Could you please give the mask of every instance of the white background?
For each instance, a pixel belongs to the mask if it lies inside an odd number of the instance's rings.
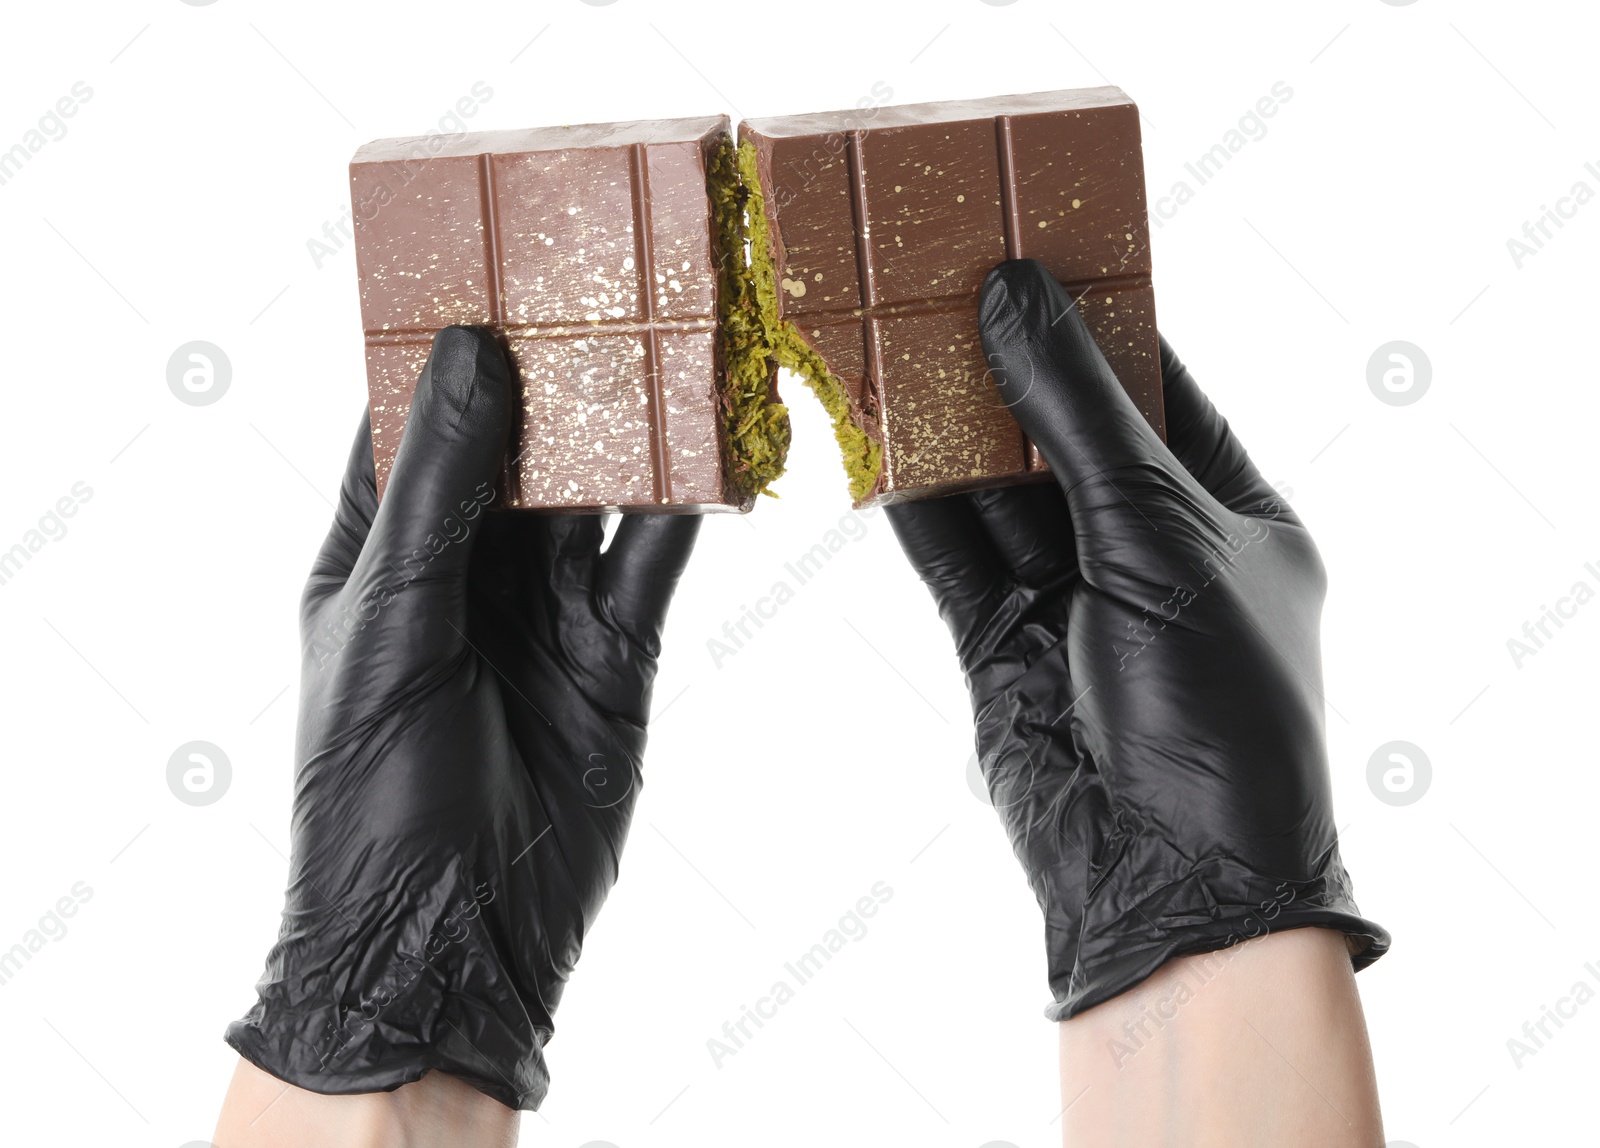
[[[132,0],[8,8],[0,150],[81,80],[94,96],[0,193],[7,345],[0,550],[81,481],[94,496],[0,593],[6,775],[0,949],[11,947],[78,881],[94,895],[0,992],[0,1135],[6,1142],[176,1146],[208,1137],[234,1058],[219,1034],[244,1009],[276,927],[287,863],[298,592],[322,533],[365,393],[354,262],[348,246],[316,268],[306,245],[346,204],[348,156],[366,139],[425,131],[479,79],[494,89],[474,129],[729,111],[748,116],[851,106],[883,82],[897,102],[1118,83],[1141,103],[1152,200],[1280,80],[1294,92],[1268,127],[1153,235],[1160,326],[1318,537],[1333,580],[1325,621],[1329,737],[1338,821],[1362,909],[1394,932],[1394,952],[1361,976],[1390,1137],[1423,1147],[1574,1142],[1585,1135],[1600,1044],[1600,1001],[1588,1004],[1519,1069],[1506,1042],[1596,966],[1594,708],[1600,604],[1589,605],[1518,669],[1505,643],[1581,579],[1600,589],[1591,446],[1599,411],[1591,340],[1600,203],[1587,205],[1519,270],[1505,244],[1580,179],[1600,192],[1593,15],[1576,3],[1060,4],[1040,0],[717,4],[552,2],[352,5]],[[667,631],[644,791],[622,873],[560,1012],[547,1107],[524,1122],[528,1145],[1054,1145],[1059,1107],[1039,916],[995,816],[968,788],[969,708],[947,635],[879,515],[742,650],[716,668],[706,643],[849,511],[821,412],[793,385],[796,444],[780,502],[708,522]],[[870,928],[720,1069],[705,1044],[879,880],[895,891]],[[194,338],[222,346],[235,374],[219,403],[187,407],[167,389],[167,357]],[[167,757],[195,738],[223,747],[235,774],[220,802],[194,809],[168,791]],[[1434,381],[1420,402],[1386,406],[1367,387],[1368,356],[1395,338],[1425,350]],[[1420,801],[1394,808],[1367,787],[1368,757],[1396,738],[1423,748],[1434,776]]]

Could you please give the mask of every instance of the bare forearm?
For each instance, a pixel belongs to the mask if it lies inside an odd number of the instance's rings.
[[[337,1096],[314,1093],[287,1084],[240,1058],[225,1099],[214,1138],[216,1148],[514,1148],[520,1127],[518,1114],[455,1077],[435,1072],[392,1092]]]
[[[1343,935],[1325,929],[1306,928],[1268,935],[1216,952],[1171,960],[1140,986],[1059,1025],[1064,1139],[1067,1148],[1100,1148],[1116,1145],[1242,1148],[1293,1144],[1300,1148],[1372,1148],[1383,1143],[1375,1076],[1363,1015]]]

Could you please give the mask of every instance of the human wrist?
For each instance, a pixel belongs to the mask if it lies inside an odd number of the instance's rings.
[[[311,1092],[281,1080],[241,1058],[225,1099],[214,1141],[226,1148],[300,1148],[308,1142],[338,1148],[512,1148],[517,1141],[519,1114],[459,1078],[436,1071],[392,1091],[334,1095]]]

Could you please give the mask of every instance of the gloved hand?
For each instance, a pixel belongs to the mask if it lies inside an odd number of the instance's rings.
[[[638,790],[651,688],[665,611],[698,532],[698,517],[625,516],[604,554],[599,518],[487,510],[507,444],[513,385],[505,359],[488,333],[456,327],[436,335],[381,506],[377,500],[369,423],[364,420],[351,454],[333,526],[312,571],[302,602],[303,645],[290,880],[279,939],[269,954],[256,1005],[226,1035],[242,1056],[283,1080],[322,1093],[386,1092],[436,1069],[460,1076],[509,1107],[536,1109],[549,1084],[541,1049],[552,1034],[552,1017],[585,936],[614,880]]]
[[[1174,955],[1217,949],[1274,930],[1317,925],[1344,931],[1359,969],[1388,949],[1388,933],[1360,916],[1338,851],[1326,763],[1319,635],[1326,572],[1306,528],[1265,480],[1164,340],[1160,348],[1169,443],[1162,444],[1118,383],[1069,295],[1038,262],[1016,260],[998,266],[983,285],[980,320],[983,343],[1001,396],[1048,463],[1057,481],[889,507],[892,526],[953,634],[975,707],[977,748],[988,789],[1045,915],[1052,1020],[1064,1020],[1137,984]]]

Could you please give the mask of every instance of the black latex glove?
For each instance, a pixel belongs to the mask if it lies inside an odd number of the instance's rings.
[[[1388,933],[1360,916],[1338,851],[1326,762],[1319,634],[1326,573],[1307,530],[1264,478],[1164,340],[1160,348],[1169,443],[1164,445],[1120,387],[1069,295],[1038,262],[1004,262],[985,280],[980,318],[983,343],[1002,397],[1049,464],[1058,481],[890,507],[892,525],[953,633],[972,696],[980,761],[992,797],[1045,915],[1053,1019],[1062,1020],[1134,986],[1175,954],[1216,949],[1273,930],[1312,925],[1346,932],[1359,969],[1388,948]]]
[[[549,1086],[541,1048],[552,1035],[552,1014],[618,866],[638,788],[650,694],[665,611],[698,531],[698,517],[625,516],[604,554],[600,518],[486,510],[507,443],[513,386],[502,352],[482,331],[452,327],[434,340],[381,506],[377,501],[369,423],[363,421],[347,468],[335,521],[306,586],[291,867],[280,939],[270,953],[255,1008],[228,1028],[227,1040],[247,1059],[281,1079],[323,1094],[391,1090],[434,1069],[456,1074],[510,1107],[535,1109]]]

